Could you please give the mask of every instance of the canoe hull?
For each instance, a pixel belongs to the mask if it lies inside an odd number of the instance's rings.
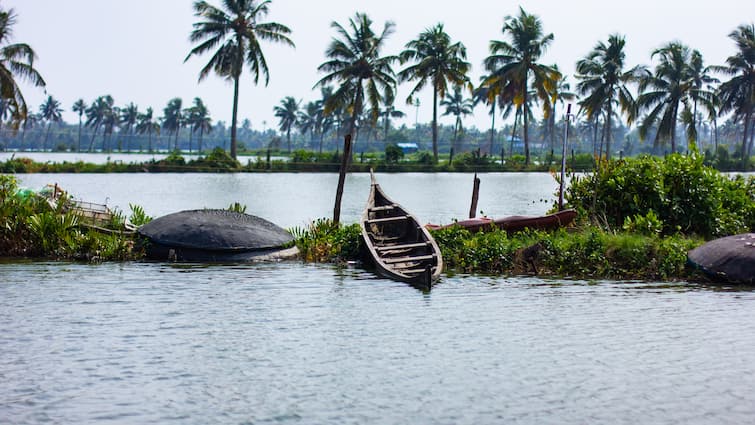
[[[373,177],[370,194],[360,222],[363,242],[365,247],[364,253],[366,262],[373,265],[377,274],[382,277],[407,283],[423,291],[428,291],[441,275],[443,262],[439,247],[428,231],[419,222],[415,216],[386,196],[379,185],[375,182]]]
[[[568,209],[553,214],[542,216],[511,216],[498,219],[492,219],[487,217],[462,220],[446,225],[427,224],[426,227],[431,230],[436,230],[449,228],[454,226],[458,226],[466,229],[474,233],[491,231],[499,229],[504,230],[509,234],[519,232],[526,229],[537,230],[552,230],[570,225],[575,219],[577,215],[576,210]]]

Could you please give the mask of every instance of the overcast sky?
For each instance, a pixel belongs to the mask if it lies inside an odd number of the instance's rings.
[[[441,22],[454,41],[460,41],[467,47],[473,82],[478,83],[490,40],[502,39],[501,28],[505,16],[517,14],[520,5],[528,12],[540,17],[546,33],[553,33],[556,38],[542,59],[543,63],[556,64],[568,75],[573,86],[574,63],[612,33],[626,35],[627,64],[652,64],[649,53],[669,41],[678,40],[702,52],[706,64],[720,64],[736,50],[727,35],[740,24],[751,24],[755,18],[755,1],[739,0],[700,1],[638,0],[623,2],[604,0],[528,0],[517,3],[498,0],[451,1],[447,0],[273,0],[267,20],[281,23],[291,28],[296,49],[270,44],[263,46],[270,69],[270,84],[255,86],[248,72],[242,78],[239,112],[240,119],[249,118],[255,130],[278,125],[271,109],[285,96],[293,96],[305,103],[319,98],[319,90],[311,89],[321,77],[316,68],[325,60],[324,50],[335,33],[329,24],[335,20],[345,26],[356,11],[365,12],[374,20],[376,32],[388,19],[397,24],[383,54],[396,54],[425,28]],[[214,76],[198,84],[198,72],[210,56],[183,61],[192,46],[188,40],[194,18],[191,0],[0,0],[2,8],[13,8],[18,16],[13,41],[29,43],[39,56],[35,65],[47,82],[47,93],[62,102],[66,122],[77,122],[77,117],[69,110],[76,99],[83,98],[88,104],[99,95],[111,94],[119,107],[133,101],[142,111],[151,105],[159,116],[170,98],[180,97],[188,107],[194,97],[200,97],[208,106],[214,120],[230,121],[232,102],[232,85]],[[431,92],[420,94],[420,110],[403,104],[411,85],[400,85],[397,106],[407,114],[406,124],[431,120]],[[24,95],[35,112],[46,96],[43,90],[25,87]],[[490,121],[485,109],[478,107],[474,117],[465,118],[465,124],[488,128]],[[444,117],[441,122],[451,123],[454,118]],[[220,0],[208,0],[219,6]]]

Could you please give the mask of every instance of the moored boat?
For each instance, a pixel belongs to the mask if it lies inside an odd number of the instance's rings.
[[[436,230],[448,228],[454,226],[459,226],[473,232],[483,232],[498,229],[513,233],[527,229],[536,230],[551,230],[567,226],[573,222],[577,216],[577,212],[571,208],[551,214],[542,216],[511,216],[495,219],[485,217],[460,220],[450,224],[445,225],[427,224],[426,227],[431,230]]]
[[[360,221],[361,229],[368,259],[373,263],[378,274],[389,279],[405,282],[421,290],[429,290],[433,284],[440,276],[443,266],[443,262],[439,247],[431,235],[420,223],[416,217],[386,195],[371,172],[371,188],[367,203]]]

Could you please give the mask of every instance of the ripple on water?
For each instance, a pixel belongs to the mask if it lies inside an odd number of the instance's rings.
[[[146,263],[87,265],[51,263],[2,263],[0,269],[0,416],[12,423],[211,423],[502,423],[745,423],[755,415],[755,339],[755,297],[752,292],[721,291],[698,285],[631,282],[548,280],[524,277],[446,276],[429,295],[402,284],[381,279],[359,268],[287,263],[252,265],[173,265]]]

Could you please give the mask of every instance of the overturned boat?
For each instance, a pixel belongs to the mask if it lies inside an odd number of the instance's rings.
[[[226,210],[204,209],[183,211],[167,215],[156,219],[139,228],[137,232],[146,239],[145,248],[147,258],[162,261],[193,262],[237,262],[270,261],[295,258],[298,254],[298,250],[293,244],[293,237],[289,232],[271,222],[256,216]]]
[[[755,284],[755,233],[747,233],[720,238],[710,241],[692,250],[688,254],[689,263],[701,270],[712,279],[719,282],[750,285]]]

